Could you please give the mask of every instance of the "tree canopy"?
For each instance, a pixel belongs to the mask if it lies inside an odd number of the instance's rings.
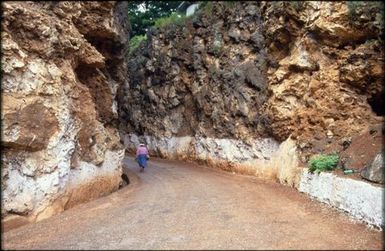
[[[139,35],[145,35],[147,28],[153,26],[155,23],[155,19],[167,16],[176,11],[176,8],[184,1],[129,1],[129,16],[132,30],[131,31],[131,37]]]

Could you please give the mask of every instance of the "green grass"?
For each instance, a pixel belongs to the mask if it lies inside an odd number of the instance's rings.
[[[309,170],[311,173],[315,172],[319,173],[325,171],[330,171],[334,169],[336,167],[339,160],[339,156],[336,154],[331,154],[327,155],[316,155],[311,158],[308,163],[309,165]]]
[[[132,37],[129,42],[129,54],[131,54],[134,50],[138,48],[141,43],[147,40],[147,36],[145,35],[138,35],[133,37]]]
[[[182,25],[189,18],[183,15],[173,12],[168,16],[159,18],[154,20],[154,24],[153,26],[158,28],[173,24],[178,25]],[[141,43],[147,40],[147,36],[145,35],[138,35],[133,37],[132,37],[129,42],[129,50],[128,55],[129,55],[139,47]]]
[[[174,12],[169,15],[169,16],[156,19],[155,22],[154,26],[158,28],[173,24],[178,25],[179,25],[183,24],[186,19],[186,16]]]

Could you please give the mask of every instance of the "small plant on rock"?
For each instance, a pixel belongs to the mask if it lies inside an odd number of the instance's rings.
[[[158,28],[173,24],[177,25],[181,25],[184,24],[187,19],[188,18],[184,15],[179,14],[175,12],[173,12],[168,16],[159,18],[155,20],[155,22],[154,26]]]
[[[129,42],[129,55],[136,49],[138,48],[141,43],[147,40],[147,36],[145,35],[137,35],[133,37],[132,37]]]
[[[315,172],[319,173],[323,171],[330,171],[334,169],[339,161],[339,156],[336,154],[330,154],[328,155],[318,155],[314,156],[310,159],[308,163],[309,165],[309,170],[312,174],[315,170]]]

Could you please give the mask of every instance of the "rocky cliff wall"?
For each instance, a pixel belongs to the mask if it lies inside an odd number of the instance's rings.
[[[209,2],[181,25],[175,24],[151,30],[147,34],[148,40],[129,56],[129,82],[121,87],[119,94],[120,131],[124,134],[124,144],[129,151],[133,151],[141,141],[147,144],[151,154],[166,158],[196,161],[232,172],[238,172],[276,180],[281,183],[292,186],[318,200],[349,213],[353,217],[381,228],[384,224],[384,203],[379,197],[384,191],[384,186],[363,182],[362,178],[373,182],[384,183],[383,148],[384,131],[383,118],[385,111],[383,83],[384,65],[383,33],[384,27],[384,5],[380,2],[295,2]],[[355,169],[355,173],[344,177],[340,169],[332,173],[311,174],[305,169],[309,157],[314,154],[338,152],[341,160],[339,166]]]
[[[128,31],[127,4],[123,2],[61,2],[2,2],[3,11],[2,30],[2,159],[2,219],[13,219],[15,224],[44,219],[76,204],[116,190],[121,182],[121,162],[124,153],[117,130],[118,121],[117,104],[115,97],[119,85],[125,82],[127,77],[127,67],[123,56],[127,48]]]
[[[363,169],[381,152],[382,145],[378,138],[382,138],[383,106],[384,93],[382,88],[384,55],[382,35],[383,31],[383,5],[379,3],[363,3],[354,5],[344,2],[241,2],[234,3],[210,2],[182,25],[175,24],[148,31],[148,39],[129,58],[130,82],[121,87],[119,95],[119,111],[121,122],[121,130],[129,134],[126,141],[128,148],[135,148],[137,135],[144,135],[143,142],[149,136],[148,144],[154,146],[154,153],[169,151],[168,155],[176,157],[172,150],[187,137],[193,137],[195,142],[206,142],[205,138],[227,140],[230,146],[235,139],[243,143],[229,147],[222,147],[216,152],[231,152],[233,157],[249,151],[242,144],[252,146],[261,139],[280,143],[290,139],[295,141],[295,152],[298,156],[299,166],[304,166],[311,155],[315,153],[337,151],[344,157],[348,167]],[[201,159],[196,153],[176,154],[182,158]],[[263,159],[252,153],[248,160]],[[221,158],[229,163],[243,160]],[[154,139],[158,142],[169,142],[153,144]],[[354,154],[360,151],[366,154]],[[262,168],[256,164],[253,168]]]

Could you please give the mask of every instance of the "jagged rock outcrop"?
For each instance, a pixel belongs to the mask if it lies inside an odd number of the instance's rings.
[[[273,62],[268,71],[269,90],[272,94],[266,103],[265,111],[271,123],[272,132],[276,138],[283,140],[290,135],[301,143],[304,152],[311,151],[319,143],[326,145],[338,140],[342,141],[367,129],[370,125],[381,124],[382,118],[371,107],[369,101],[383,95],[382,85],[384,56],[382,35],[383,29],[383,21],[378,17],[379,11],[370,10],[370,4],[364,9],[368,11],[365,16],[357,8],[353,18],[347,3],[308,2],[297,6],[287,3],[272,3],[264,5],[266,43],[270,45],[268,53]],[[287,41],[278,40],[286,34]],[[282,46],[287,50],[283,53]]]
[[[133,134],[157,137],[159,142],[168,138],[169,149],[173,149],[172,138],[195,137],[195,142],[201,142],[203,138],[234,139],[253,145],[256,139],[270,137],[281,143],[289,138],[295,140],[302,167],[313,153],[339,151],[342,156],[349,147],[348,140],[383,122],[383,101],[384,92],[382,88],[384,55],[382,35],[383,31],[383,3],[310,2],[243,2],[235,3],[213,2],[208,4],[182,25],[172,25],[150,30],[147,35],[148,40],[129,56],[130,83],[122,87],[119,97],[120,128],[131,135],[127,137],[133,139]],[[375,144],[376,152],[380,151],[382,145]],[[230,148],[242,152],[244,147]],[[128,141],[131,148],[136,140]],[[196,158],[195,154],[189,154],[190,158]],[[355,155],[345,154],[348,159]],[[366,158],[369,165],[373,159]],[[154,153],[160,149],[155,146]]]
[[[118,86],[126,80],[127,74],[124,56],[127,46],[128,33],[127,4],[123,2],[62,2],[3,2],[2,41],[2,140],[3,148],[2,171],[2,219],[17,218],[17,222],[41,220],[76,204],[116,190],[121,182],[121,162],[124,152],[116,127],[118,119],[117,108],[115,97]]]
[[[210,136],[220,138],[240,138],[246,140],[251,136],[266,135],[264,123],[267,122],[258,110],[267,98],[266,73],[267,69],[266,60],[266,52],[264,48],[260,50],[253,47],[254,42],[250,38],[250,34],[238,34],[238,23],[241,22],[248,30],[257,31],[261,26],[261,18],[255,5],[249,5],[253,12],[249,15],[242,11],[244,21],[237,21],[236,13],[230,9],[220,8],[214,9],[215,15],[207,14],[193,20],[188,20],[185,25],[166,27],[162,29],[153,31],[149,37],[149,41],[134,53],[129,62],[130,84],[122,92],[120,100],[120,115],[124,123],[123,128],[128,131],[160,136],[180,136],[193,135]]]

